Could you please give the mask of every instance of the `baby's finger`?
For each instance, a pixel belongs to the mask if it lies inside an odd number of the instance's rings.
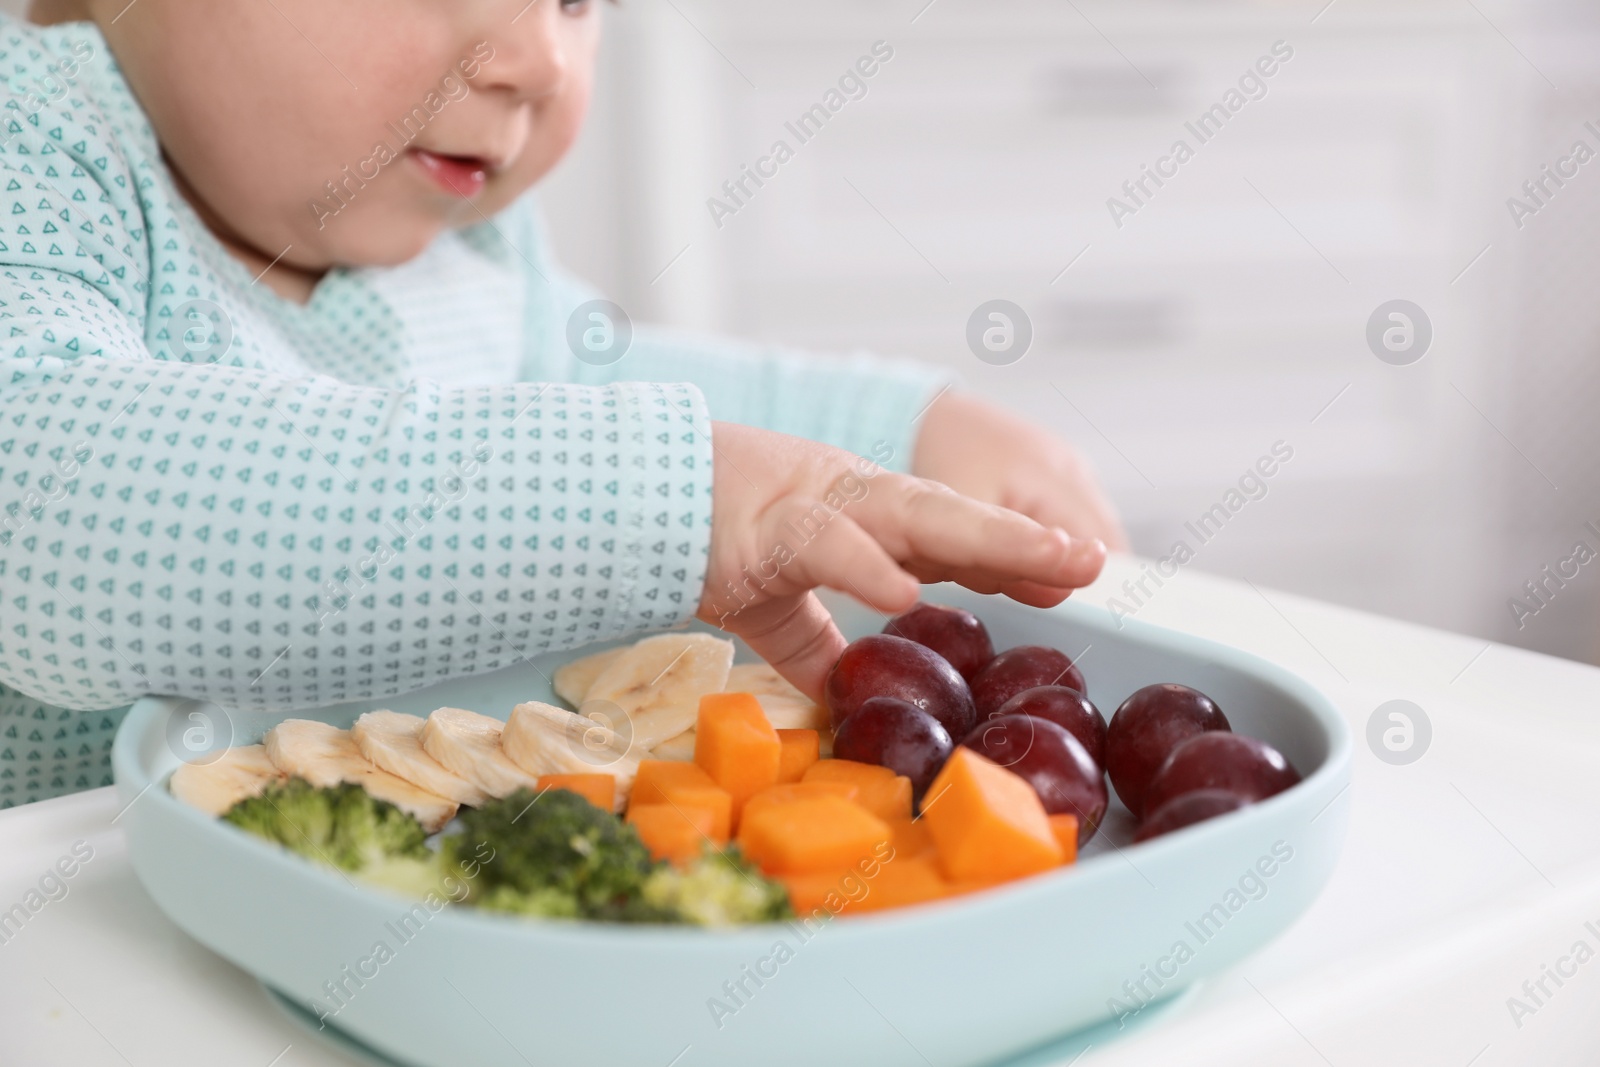
[[[795,579],[803,588],[822,586],[848,595],[875,611],[892,614],[908,609],[918,599],[919,580],[903,570],[885,548],[864,529],[843,515],[836,515],[813,540],[798,548],[794,559]]]
[[[917,479],[880,477],[866,497],[851,505],[853,517],[898,560],[968,572],[981,572],[1006,581],[1031,581],[1047,586],[1072,588],[1093,582],[1104,562],[1104,546],[1097,541],[1073,541],[1063,530],[1048,528],[1016,512],[978,502]]]
[[[914,564],[907,564],[905,568],[925,583],[954,582],[979,593],[992,594],[997,593],[1033,607],[1051,608],[1066,600],[1074,590],[1070,588],[1049,586],[1027,581],[1005,581],[983,572],[979,572],[920,567]]]
[[[1053,608],[1070,597],[1072,590],[1040,585],[1032,582],[1006,583],[999,591],[1009,598],[1032,607],[1045,608]]]
[[[1099,539],[1112,551],[1128,551],[1127,537],[1119,518],[1109,502],[1091,480],[1068,482],[1056,492],[1015,499],[1003,499],[1001,503],[1036,520],[1043,525],[1062,527],[1076,539],[1088,540]]]
[[[824,683],[828,673],[839,658],[847,644],[827,611],[814,594],[809,593],[772,599],[723,618],[717,625],[743,639],[750,648],[788,680],[813,699],[822,701]]]

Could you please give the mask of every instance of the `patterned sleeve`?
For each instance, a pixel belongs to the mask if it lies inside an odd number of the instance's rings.
[[[155,359],[109,291],[68,274],[15,265],[0,269],[0,326],[8,336],[0,389],[0,682],[36,699],[84,711],[119,707],[146,693],[176,694],[249,708],[287,709],[398,693],[457,675],[489,670],[539,652],[677,622],[692,615],[701,591],[709,539],[710,450],[704,402],[691,387],[633,384],[603,386],[520,384],[453,389],[423,379],[398,390],[356,386],[329,378]]]

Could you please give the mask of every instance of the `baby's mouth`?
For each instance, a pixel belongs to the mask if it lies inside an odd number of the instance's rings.
[[[425,173],[443,190],[465,199],[476,197],[487,185],[491,163],[482,157],[442,154],[419,148],[411,148],[410,153]]]

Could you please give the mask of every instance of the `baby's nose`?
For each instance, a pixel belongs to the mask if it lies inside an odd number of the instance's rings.
[[[572,45],[557,22],[561,17],[558,4],[538,3],[526,11],[507,32],[498,35],[490,42],[495,49],[495,57],[483,67],[492,85],[510,90],[520,97],[534,101],[559,94],[567,84],[572,64]]]

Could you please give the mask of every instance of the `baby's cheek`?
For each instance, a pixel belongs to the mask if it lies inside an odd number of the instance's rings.
[[[586,81],[580,90],[566,90],[560,98],[548,101],[542,106],[531,110],[528,138],[524,149],[513,166],[496,177],[490,188],[499,207],[509,204],[547,175],[564,157],[577,139],[588,111],[590,86]]]

